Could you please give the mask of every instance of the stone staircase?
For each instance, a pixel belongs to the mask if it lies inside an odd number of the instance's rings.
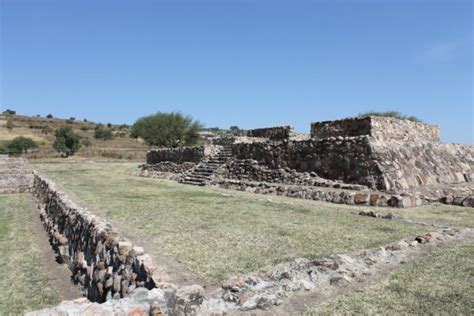
[[[27,164],[26,160],[17,158],[12,158],[5,155],[0,155],[0,193],[14,193],[29,192],[32,186],[33,182],[33,176],[32,171],[27,168]]]
[[[203,186],[210,180],[215,171],[229,160],[232,156],[232,146],[221,146],[221,149],[215,154],[206,160],[200,163],[194,168],[190,171],[184,174],[184,176],[178,181],[181,183],[194,185]]]

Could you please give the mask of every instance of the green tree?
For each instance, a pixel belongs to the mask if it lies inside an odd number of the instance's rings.
[[[7,142],[6,147],[6,151],[11,155],[22,155],[20,154],[25,153],[30,149],[37,148],[38,144],[32,139],[27,137],[19,136],[12,139],[13,140]]]
[[[80,149],[81,145],[79,136],[73,132],[71,127],[63,124],[60,128],[56,130],[55,135],[56,138],[53,147],[56,151],[60,152],[65,158],[72,155]]]
[[[99,139],[105,140],[109,140],[113,138],[113,134],[111,129],[107,128],[105,128],[99,127],[101,128],[96,128],[94,132],[94,138]]]
[[[144,117],[137,120],[131,129],[131,137],[136,138],[140,137],[150,146],[174,147],[195,145],[199,140],[200,137],[198,132],[203,127],[199,121],[194,121],[191,116],[186,116],[179,112],[163,113],[159,112],[156,114]]]
[[[8,130],[12,130],[15,126],[12,121],[11,119],[7,119],[7,121],[6,125],[5,125]]]

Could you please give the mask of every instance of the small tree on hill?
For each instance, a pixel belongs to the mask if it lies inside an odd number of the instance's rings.
[[[12,130],[15,126],[12,121],[11,119],[7,119],[7,122],[5,126],[8,130]]]
[[[98,139],[107,140],[111,140],[113,137],[112,129],[99,127],[100,128],[96,128],[94,132],[94,138]]]
[[[51,119],[53,118],[53,115],[52,114],[48,114],[46,117],[46,118]]]
[[[56,130],[55,135],[56,138],[52,148],[61,153],[63,157],[67,157],[72,155],[80,149],[81,145],[79,136],[73,132],[71,127],[66,125],[62,125],[59,129]]]
[[[12,141],[7,142],[6,147],[7,152],[11,155],[22,155],[20,154],[25,153],[30,149],[37,148],[38,144],[32,139],[27,137],[19,136],[11,140]]]
[[[141,118],[137,120],[131,129],[131,137],[136,138],[140,137],[150,146],[174,147],[195,145],[199,139],[199,130],[203,127],[199,121],[194,121],[191,116],[186,116],[178,112],[164,113],[159,112],[159,113]]]
[[[16,111],[9,109],[8,109],[2,112],[4,113],[1,114],[8,115],[16,115]]]

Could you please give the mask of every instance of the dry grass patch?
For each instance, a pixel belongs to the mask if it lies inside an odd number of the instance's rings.
[[[410,264],[395,272],[381,283],[360,292],[348,294],[308,311],[305,315],[333,315],[358,314],[365,315],[369,314],[404,315],[472,315],[474,308],[474,243],[470,241],[456,246],[443,252],[437,253]]]
[[[94,164],[79,163],[75,164],[44,164],[34,166],[75,196],[86,206],[98,210],[104,211],[106,216],[130,225],[139,230],[161,245],[161,251],[172,256],[186,265],[193,275],[206,278],[211,281],[219,281],[234,274],[251,272],[266,266],[286,262],[298,257],[316,257],[328,255],[333,252],[347,252],[376,246],[425,231],[425,227],[398,221],[381,220],[350,214],[360,208],[281,197],[269,196],[212,188],[203,188],[184,185],[171,181],[134,177],[129,174],[137,164],[98,163]]]
[[[57,292],[53,287],[50,281],[48,272],[41,264],[39,249],[32,231],[33,211],[31,202],[27,194],[12,194],[10,195],[0,195],[0,290],[0,315],[18,315],[30,310],[36,310],[59,303],[59,297]]]

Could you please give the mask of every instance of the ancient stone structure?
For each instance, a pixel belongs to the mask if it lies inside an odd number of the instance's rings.
[[[16,193],[29,192],[33,183],[33,176],[32,171],[28,169],[26,160],[17,158],[12,158],[5,155],[0,155],[0,193]]]
[[[176,163],[181,164],[185,162],[192,162],[196,163],[200,161],[204,158],[204,147],[200,146],[201,147],[191,147],[169,148],[164,148],[148,151],[146,160],[148,164],[155,164],[161,162],[168,161]]]
[[[311,124],[311,136],[316,139],[322,139],[341,136],[346,137],[360,136],[364,135],[371,136],[379,140],[396,141],[422,141],[420,140],[439,142],[440,140],[439,126],[430,125],[423,123],[389,117],[369,116],[367,117],[359,117],[333,121],[316,122]]]
[[[469,205],[469,197],[474,195],[474,147],[457,144],[443,144],[439,142],[439,127],[428,124],[387,117],[365,117],[315,123],[311,123],[311,137],[295,136],[290,126],[250,130],[247,137],[234,137],[223,139],[213,139],[212,144],[206,145],[214,149],[213,154],[206,154],[207,149],[203,149],[204,154],[192,169],[179,170],[182,181],[192,184],[212,184],[224,187],[252,190],[256,182],[263,184],[256,187],[273,187],[273,184],[279,184],[281,189],[275,192],[293,191],[295,185],[302,186],[299,196],[308,196],[307,192],[320,192],[316,187],[352,188],[353,191],[370,190],[374,192],[371,196],[387,194],[391,197],[403,196],[404,202],[390,203],[376,201],[368,204],[407,207],[440,200],[449,203],[457,200],[456,204]],[[186,160],[183,155],[163,155],[172,162],[179,164]],[[225,155],[224,159],[213,159],[222,151]],[[341,199],[346,203],[353,204],[353,199]],[[160,177],[162,173],[156,171],[152,176]],[[337,201],[342,200],[331,196],[330,200]],[[264,193],[269,190],[254,190]],[[235,180],[242,181],[237,186]],[[448,185],[452,190],[445,190]],[[156,160],[151,158],[149,163]]]
[[[278,126],[276,127],[264,128],[249,130],[247,134],[249,137],[253,137],[266,138],[273,140],[282,140],[290,138],[293,132],[293,128],[290,126]]]

